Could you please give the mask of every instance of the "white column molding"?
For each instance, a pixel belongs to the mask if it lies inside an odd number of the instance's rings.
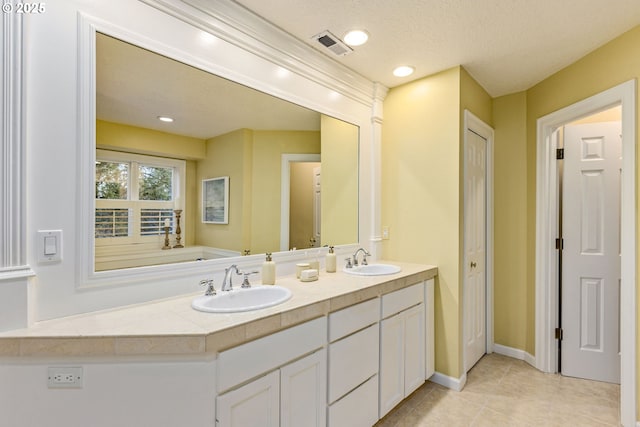
[[[0,161],[0,332],[28,326],[28,278],[34,274],[26,264],[25,153],[24,141],[23,64],[23,50],[22,15],[8,12],[3,12],[1,20],[1,32],[0,49],[2,49],[3,64],[0,73],[2,102],[0,112],[2,127]],[[12,3],[3,1],[4,6]]]
[[[2,214],[0,222],[0,268],[26,265],[25,234],[25,172],[24,137],[23,72],[22,15],[11,13],[2,13],[2,48],[3,64],[1,73],[2,83],[1,89],[2,93],[2,150],[0,154],[0,168],[1,174],[0,201]],[[2,4],[12,4],[5,0]]]
[[[381,255],[381,243],[382,239],[381,234],[381,172],[382,138],[383,108],[383,102],[388,92],[388,88],[379,83],[375,83],[374,87],[372,111],[371,159],[370,182],[371,195],[369,199],[371,216],[370,250],[374,259],[378,259]]]

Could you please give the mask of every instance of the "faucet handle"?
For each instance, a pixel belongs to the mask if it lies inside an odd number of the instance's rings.
[[[213,279],[204,279],[199,282],[200,286],[206,286],[205,296],[209,296],[216,295],[216,291],[214,287],[214,283]]]
[[[259,272],[257,271],[253,271],[249,272],[242,273],[244,276],[243,282],[241,286],[241,288],[250,288],[251,286],[251,285],[248,279],[248,276],[253,274],[257,274]]]
[[[348,258],[345,258],[346,263],[346,267],[344,268],[352,268],[351,258],[350,257],[346,257]]]

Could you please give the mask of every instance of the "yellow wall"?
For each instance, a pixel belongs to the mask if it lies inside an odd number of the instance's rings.
[[[321,115],[321,156],[322,160],[321,193],[321,245],[335,245],[352,243],[358,241],[358,152],[359,148],[358,139],[359,127],[328,116]]]
[[[496,146],[506,151],[496,150],[495,172],[496,194],[496,224],[500,209],[506,209],[514,215],[504,218],[505,229],[496,228],[495,239],[496,248],[495,287],[496,342],[522,349],[531,354],[535,354],[535,263],[536,123],[537,119],[629,80],[640,78],[640,27],[636,27],[536,85],[523,93],[499,98],[494,101],[494,117],[496,128]],[[523,220],[526,224],[526,234],[522,235]]]
[[[468,109],[482,120],[492,124],[492,100],[461,66],[391,89],[385,99],[382,143],[382,223],[390,228],[390,239],[383,242],[383,257],[411,262],[432,263],[439,266],[435,292],[435,357],[436,371],[458,379],[463,374],[462,345],[462,253],[463,165],[462,147],[464,142],[464,109]]]
[[[527,167],[526,124],[526,92],[521,92],[497,98],[493,101],[494,141],[494,328],[494,341],[498,344],[524,350],[535,344],[535,331],[530,321],[535,314],[527,312],[527,258],[527,186],[526,173]]]

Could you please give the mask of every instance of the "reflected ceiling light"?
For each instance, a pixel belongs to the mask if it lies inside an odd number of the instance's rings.
[[[415,71],[414,67],[408,66],[399,66],[393,70],[393,75],[397,77],[405,77],[410,75]]]
[[[278,67],[276,71],[276,75],[280,78],[286,78],[286,77],[290,76],[291,72],[287,69],[282,67]]]
[[[170,123],[174,121],[174,119],[170,117],[164,116],[157,116],[158,120],[161,120],[159,121]]]
[[[348,32],[344,35],[343,40],[347,45],[352,46],[358,46],[362,45],[367,42],[369,36],[367,32],[363,30],[353,30]]]
[[[209,44],[213,43],[216,41],[216,37],[213,35],[207,32],[203,31],[201,31],[200,36],[200,38],[204,43]]]

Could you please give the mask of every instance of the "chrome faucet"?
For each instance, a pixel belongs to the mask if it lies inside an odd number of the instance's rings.
[[[238,269],[236,264],[234,264],[229,267],[225,269],[225,274],[223,282],[221,289],[221,291],[229,291],[233,290],[232,279],[232,270],[235,270],[236,274],[240,275],[242,274]]]
[[[248,278],[249,275],[256,274],[259,272],[257,271],[252,271],[250,272],[242,273],[244,276],[244,278],[241,288],[250,288],[251,286],[251,285]]]
[[[213,280],[211,279],[207,279],[205,280],[201,280],[200,283],[201,286],[206,286],[205,296],[212,296],[216,295],[216,291],[214,287]]]
[[[355,267],[359,265],[358,261],[358,257],[357,257],[360,252],[363,252],[362,265],[366,265],[368,264],[366,258],[366,257],[371,255],[367,250],[361,247],[353,254],[353,266]]]

